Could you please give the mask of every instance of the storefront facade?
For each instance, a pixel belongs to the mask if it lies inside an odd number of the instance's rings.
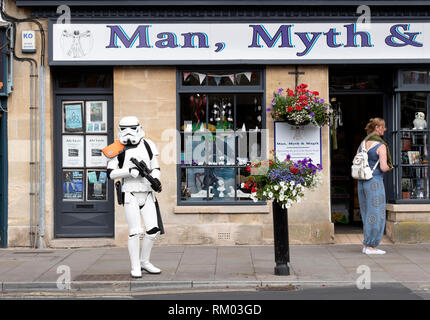
[[[9,1],[6,7],[10,15],[35,17],[41,21],[47,34],[46,117],[47,128],[45,241],[51,246],[125,244],[128,232],[121,206],[116,204],[112,182],[106,179],[105,161],[99,152],[100,148],[114,141],[119,120],[124,116],[135,115],[140,119],[147,135],[159,147],[163,189],[159,197],[166,233],[160,240],[160,244],[212,244],[221,245],[244,244],[269,244],[273,242],[271,206],[266,203],[253,203],[241,185],[247,174],[245,168],[247,160],[267,157],[274,148],[275,126],[269,110],[274,92],[304,83],[334,106],[337,126],[323,126],[320,131],[319,150],[324,182],[318,190],[307,194],[307,200],[289,210],[290,236],[292,244],[333,243],[335,215],[340,213],[353,222],[356,215],[354,187],[348,171],[354,149],[364,135],[364,127],[370,117],[380,116],[386,120],[388,129],[385,139],[393,146],[394,171],[386,176],[387,200],[387,235],[395,241],[430,241],[430,200],[428,178],[428,129],[411,129],[416,112],[428,113],[429,71],[426,66],[430,59],[423,54],[426,19],[418,17],[426,7],[411,6],[409,16],[400,18],[395,13],[406,9],[400,5],[387,19],[387,7],[382,4],[372,8],[372,29],[360,29],[353,1],[344,1],[342,6],[308,6],[303,2],[286,5],[274,1],[263,7],[252,1],[240,6],[214,1],[194,6],[187,2],[161,1],[155,6],[145,1],[132,1],[120,7],[98,2],[66,1],[71,13],[71,25],[59,24],[56,1],[15,1]],[[28,196],[28,176],[18,168],[29,161],[18,152],[20,146],[25,149],[27,138],[9,125],[9,175],[14,178],[9,183],[9,245],[28,245],[28,213],[18,206]],[[9,123],[26,122],[26,110],[20,110],[18,92],[25,92],[24,82],[17,82],[10,102]],[[17,63],[17,76],[25,77],[27,70]],[[211,149],[216,141],[222,141],[222,148]]]

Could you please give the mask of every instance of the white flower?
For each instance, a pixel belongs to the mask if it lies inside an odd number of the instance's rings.
[[[285,186],[285,182],[283,181],[281,181],[280,184],[281,187],[284,187]]]
[[[273,193],[271,192],[269,192],[268,196],[270,200],[273,196]]]
[[[283,186],[282,189],[283,191],[287,191],[288,189],[288,187],[287,186]]]
[[[275,192],[276,190],[277,192],[279,188],[276,184],[274,187]]]
[[[266,191],[263,191],[263,196],[266,196]]]
[[[241,183],[241,188],[244,188],[245,183]]]

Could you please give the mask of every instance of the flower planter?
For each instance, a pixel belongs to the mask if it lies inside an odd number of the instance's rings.
[[[281,207],[281,206],[277,201],[273,201],[273,216],[274,238],[274,243],[275,259],[276,265],[274,269],[275,275],[290,275],[290,272],[288,264],[289,262],[289,246],[288,223],[288,210]]]

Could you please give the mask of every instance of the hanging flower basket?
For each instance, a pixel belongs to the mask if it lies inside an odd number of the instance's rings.
[[[242,187],[251,190],[251,197],[254,201],[263,200],[273,200],[279,203],[284,208],[289,209],[293,203],[299,202],[303,199],[305,189],[315,190],[322,182],[321,164],[313,164],[311,159],[305,159],[293,162],[288,155],[284,161],[279,161],[275,155],[274,160],[267,160],[252,162],[248,165],[247,169],[251,174],[248,178],[247,182]]]
[[[276,121],[285,121],[292,125],[305,125],[311,123],[316,126],[321,127],[329,122],[329,120],[332,110],[329,104],[319,97],[319,92],[307,90],[308,85],[304,84],[300,84],[294,91],[290,89],[285,90],[281,88],[274,95],[271,107],[266,110],[271,111],[272,118]]]

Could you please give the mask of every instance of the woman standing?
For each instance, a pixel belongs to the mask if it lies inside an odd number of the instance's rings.
[[[376,248],[382,239],[385,227],[386,211],[385,189],[383,179],[383,173],[392,169],[391,157],[387,143],[382,138],[386,130],[385,121],[380,118],[372,118],[366,126],[367,137],[364,139],[366,150],[368,150],[368,162],[370,167],[373,168],[379,159],[379,163],[373,173],[373,178],[369,180],[358,180],[358,193],[360,209],[363,223],[364,235],[363,248],[362,252],[366,254],[385,254],[385,251]],[[361,144],[358,151],[361,151],[362,146]]]

